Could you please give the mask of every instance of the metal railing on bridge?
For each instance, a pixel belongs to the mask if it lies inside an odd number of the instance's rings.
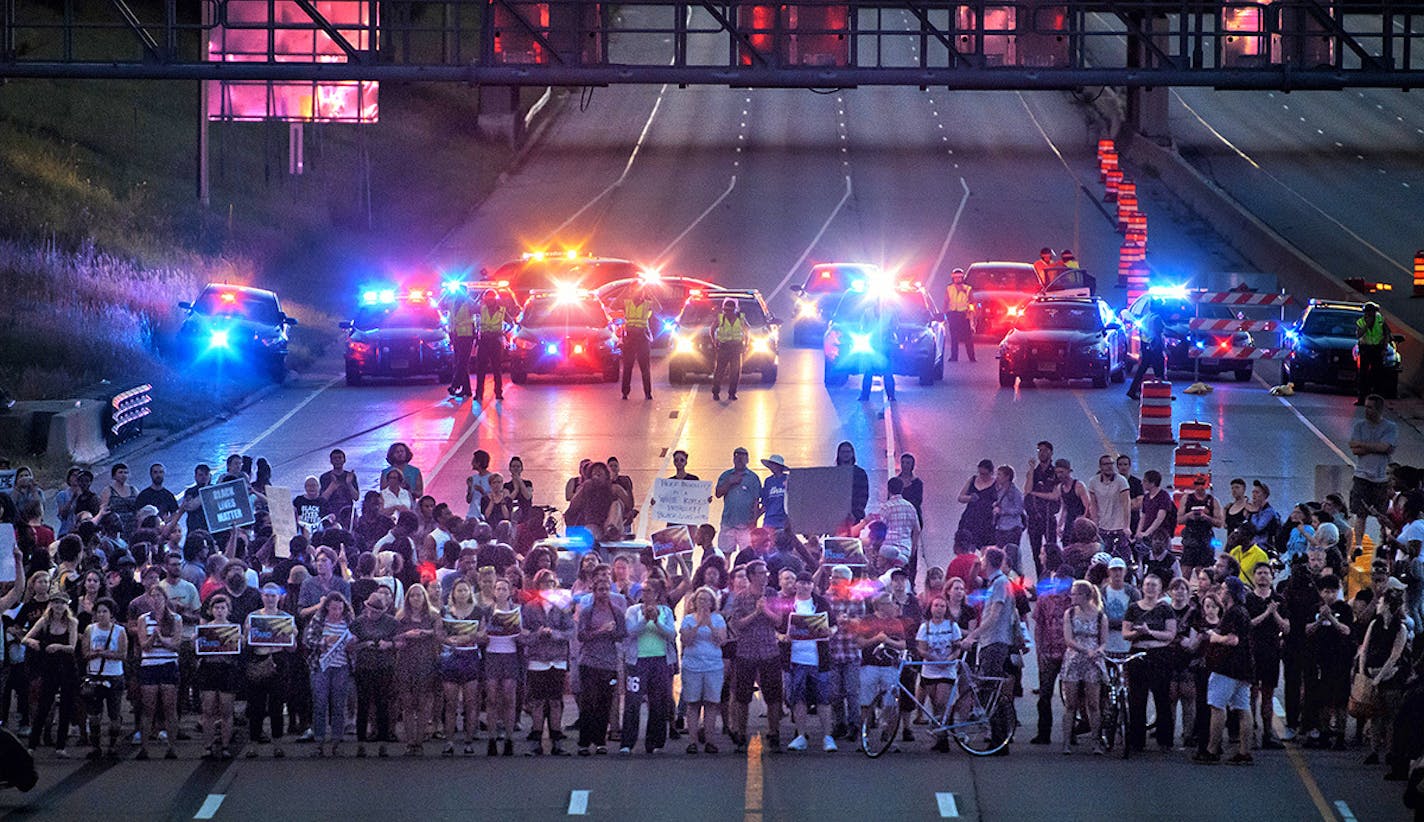
[[[965,89],[1047,89],[1089,86],[1208,86],[1237,89],[1409,88],[1424,85],[1424,3],[1362,2],[1183,2],[906,0],[693,2],[622,0],[616,5],[582,0],[445,0],[441,2],[376,2],[372,0],[213,0],[192,4],[169,0],[1,0],[0,77],[197,79],[323,83],[394,80],[566,86],[653,83],[822,88],[873,85],[944,86]]]

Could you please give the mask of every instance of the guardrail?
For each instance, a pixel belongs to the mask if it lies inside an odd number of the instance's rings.
[[[109,400],[104,422],[104,438],[110,448],[120,443],[141,434],[143,429],[143,420],[151,414],[152,384],[143,384],[114,394]]]

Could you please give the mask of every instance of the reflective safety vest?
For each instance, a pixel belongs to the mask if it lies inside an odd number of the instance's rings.
[[[740,313],[734,315],[733,319],[729,321],[725,313],[719,313],[714,330],[714,337],[717,342],[739,342],[743,340],[746,334],[747,326],[745,319]]]
[[[482,307],[480,311],[479,324],[481,333],[493,333],[503,331],[505,309],[501,307],[492,314],[488,312],[488,307]]]
[[[626,300],[624,316],[626,326],[631,329],[647,329],[652,315],[652,305],[648,302],[639,302],[632,300]]]
[[[969,312],[972,307],[971,299],[973,289],[968,283],[959,283],[948,286],[947,291],[947,301],[946,310],[950,312],[958,312],[962,313]]]
[[[1366,327],[1366,318],[1362,316],[1357,321],[1357,333],[1361,331],[1365,332],[1358,337],[1361,344],[1377,346],[1383,345],[1385,333],[1385,323],[1382,315],[1376,314],[1374,323],[1372,327]]]
[[[458,337],[474,337],[474,320],[472,308],[467,300],[459,300],[450,315],[450,323],[452,334]]]

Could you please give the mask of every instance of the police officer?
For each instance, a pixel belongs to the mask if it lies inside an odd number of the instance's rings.
[[[465,287],[462,283],[448,298],[446,308],[454,360],[452,372],[452,382],[448,389],[449,394],[456,397],[467,396],[471,394],[469,375],[470,360],[475,341],[475,307]]]
[[[963,268],[956,268],[951,272],[952,283],[947,287],[946,301],[947,324],[950,337],[949,346],[949,361],[958,362],[959,345],[963,343],[969,362],[976,362],[971,321],[973,310],[973,289],[965,280],[965,273]]]
[[[864,402],[869,400],[873,379],[877,374],[881,376],[887,401],[894,402],[896,398],[893,365],[890,354],[897,349],[897,323],[893,313],[884,311],[879,300],[870,305],[864,318],[862,332],[868,334],[873,348],[864,366],[861,390],[858,400]]]
[[[1158,381],[1166,378],[1165,324],[1155,302],[1150,302],[1143,319],[1138,325],[1139,342],[1139,362],[1132,381],[1127,391],[1127,396],[1134,400],[1140,400],[1140,392],[1142,384],[1149,370],[1154,372]]]
[[[495,398],[502,399],[502,362],[504,353],[506,324],[505,307],[501,305],[497,291],[492,288],[484,292],[478,319],[478,337],[475,363],[476,379],[474,398],[479,402],[482,398],[486,374],[492,373]]]
[[[729,297],[723,301],[721,313],[717,315],[711,329],[715,354],[712,393],[714,400],[720,401],[720,390],[724,374],[727,378],[729,400],[736,400],[740,374],[742,357],[748,332],[748,324],[735,299]]]
[[[1368,395],[1378,393],[1380,378],[1383,367],[1385,348],[1390,338],[1390,330],[1381,313],[1378,304],[1374,302],[1367,302],[1364,307],[1363,314],[1356,322],[1356,334],[1358,343],[1359,361],[1357,380],[1358,398],[1354,405],[1363,406]]]
[[[650,369],[650,332],[655,311],[655,306],[644,285],[639,282],[625,301],[624,312],[624,323],[621,356],[622,366],[621,379],[622,399],[627,400],[630,392],[632,375],[635,364],[640,368],[645,399],[652,400]]]
[[[1039,259],[1033,262],[1033,266],[1038,276],[1039,282],[1045,286],[1047,284],[1058,267],[1053,250],[1049,247],[1045,247],[1040,250]]]

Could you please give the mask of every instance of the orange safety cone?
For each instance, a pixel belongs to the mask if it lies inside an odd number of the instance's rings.
[[[1140,444],[1176,444],[1172,431],[1172,387],[1170,382],[1154,380],[1144,381],[1141,388],[1139,436],[1136,441]]]
[[[1212,438],[1212,424],[1196,421],[1180,423],[1178,431],[1178,438],[1183,441],[1190,442],[1209,442]]]

